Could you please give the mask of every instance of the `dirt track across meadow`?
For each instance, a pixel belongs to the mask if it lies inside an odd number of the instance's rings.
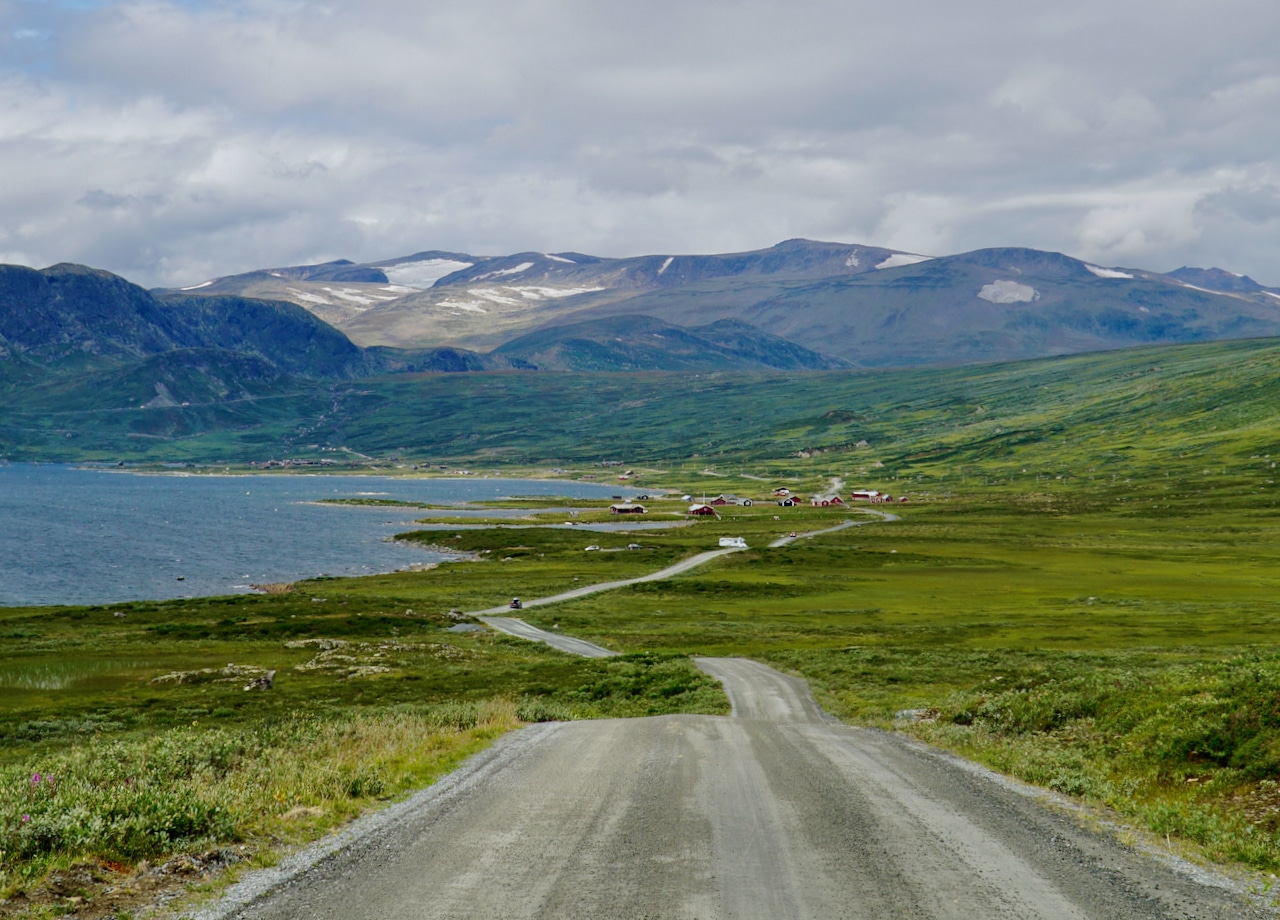
[[[543,643],[575,655],[593,658],[610,657],[618,653],[587,641],[538,628],[521,619],[507,616],[511,608],[506,606],[497,606],[470,614],[491,628],[504,633],[531,641]],[[562,602],[631,585],[668,579],[690,571],[712,560],[741,550],[737,548],[723,548],[700,553],[661,570],[633,578],[587,585],[558,594],[526,601],[524,606],[529,608]],[[782,536],[768,544],[769,548],[779,548],[797,540],[807,539],[870,523],[875,519],[846,521],[820,530]],[[859,509],[889,523],[900,519],[895,514],[872,510]]]
[[[1204,873],[1163,863],[1089,830],[986,772],[889,733],[845,727],[822,714],[802,682],[745,659],[701,659],[698,665],[723,681],[735,709],[731,717],[677,716],[538,725],[515,732],[438,785],[347,833],[344,842],[242,882],[205,918],[379,918],[637,918],[776,920],[795,918],[1016,920],[1273,917]]]

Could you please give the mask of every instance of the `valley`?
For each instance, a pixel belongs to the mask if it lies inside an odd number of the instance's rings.
[[[854,367],[737,318],[604,314],[516,337],[484,354],[458,348],[361,347],[299,306],[239,295],[151,294],[103,274],[65,268],[19,275],[33,292],[5,314],[0,453],[9,460],[89,462],[137,471],[342,473],[348,514],[380,507],[356,477],[536,477],[591,484],[645,505],[644,531],[600,533],[583,527],[608,520],[610,499],[511,499],[477,506],[466,524],[437,504],[394,508],[411,519],[398,541],[451,550],[466,559],[426,571],[297,580],[271,594],[0,608],[0,789],[0,910],[31,918],[77,903],[81,916],[114,916],[189,890],[198,899],[432,782],[519,726],[613,718],[725,716],[730,700],[692,658],[749,658],[808,682],[820,707],[846,723],[914,738],[1060,795],[1141,845],[1235,872],[1235,903],[1267,908],[1270,873],[1280,868],[1280,802],[1275,795],[1280,660],[1274,650],[1280,340],[1272,338],[1179,342],[981,363]],[[972,258],[960,268],[938,259],[867,271],[839,283],[871,285],[946,269],[1017,310],[1049,304],[1050,285],[1021,276],[1038,300],[1007,284],[1007,262],[982,275]],[[520,615],[536,628],[617,653],[587,660],[492,630],[470,613],[563,594]],[[813,505],[835,482],[908,499],[892,508],[899,520],[844,527],[867,518],[849,506]],[[59,293],[69,285],[101,308],[96,316]],[[713,516],[691,517],[688,506],[724,495]],[[712,559],[723,536],[748,545]],[[798,507],[777,505],[779,487],[799,495]],[[1074,285],[1095,283],[1048,259]],[[706,559],[664,581],[651,574]],[[335,276],[314,284],[382,284]]]

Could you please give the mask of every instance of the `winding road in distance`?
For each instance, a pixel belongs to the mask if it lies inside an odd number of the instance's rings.
[[[540,629],[521,619],[507,616],[511,608],[503,605],[474,612],[470,614],[494,630],[531,641],[541,642],[571,654],[592,658],[611,657],[618,653],[584,640]],[[731,553],[740,552],[742,548],[726,548],[700,553],[660,570],[641,576],[584,586],[551,596],[526,601],[523,606],[531,608],[562,602],[631,585],[668,579],[687,572],[712,560]],[[872,523],[868,520],[850,520],[823,529],[782,536],[768,544],[768,548],[778,548],[793,542]],[[866,509],[857,509],[866,513],[876,515],[885,522],[899,521],[898,516],[891,513]]]
[[[301,860],[242,882],[202,917],[244,920],[486,918],[744,920],[899,920],[1102,920],[1274,918],[1225,887],[1216,887],[1088,830],[987,773],[889,733],[842,726],[823,715],[802,682],[745,659],[701,659],[698,666],[723,681],[734,708],[731,717],[683,715],[536,725],[511,733],[455,774],[384,816],[317,861]]]

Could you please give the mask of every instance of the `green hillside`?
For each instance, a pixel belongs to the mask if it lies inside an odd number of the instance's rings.
[[[965,368],[870,372],[619,374],[536,373],[408,374],[354,381],[315,381],[262,372],[233,399],[218,398],[188,373],[193,358],[156,360],[148,368],[168,374],[170,399],[155,400],[154,376],[105,372],[72,386],[51,384],[15,391],[0,412],[0,455],[12,459],[164,459],[234,461],[318,455],[321,448],[348,448],[368,455],[455,459],[494,464],[580,463],[612,458],[655,464],[682,458],[729,466],[771,461],[772,468],[803,470],[812,466],[800,453],[842,452],[849,467],[949,484],[959,475],[1005,477],[1015,483],[1026,473],[1097,478],[1118,470],[1182,471],[1235,469],[1269,453],[1280,457],[1280,341],[1260,340],[1163,347]]]
[[[845,366],[844,362],[832,359],[738,320],[723,320],[700,327],[686,328],[645,316],[625,315],[543,328],[507,342],[489,353],[494,358],[517,359],[540,370],[605,371],[660,370],[803,370],[830,369]]]

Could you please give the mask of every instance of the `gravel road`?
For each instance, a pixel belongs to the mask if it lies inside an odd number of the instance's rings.
[[[524,606],[533,607],[562,602],[626,586],[667,579],[691,570],[712,560],[731,553],[742,551],[738,548],[729,548],[702,552],[665,568],[648,574],[631,578],[587,585],[554,595],[525,601]],[[510,609],[503,605],[473,612],[474,616],[497,614],[502,615]]]
[[[724,682],[734,708],[732,717],[678,716],[541,725],[519,730],[416,799],[347,832],[347,845],[243,881],[206,918],[657,918],[751,918],[1025,920],[1274,917],[1187,867],[1172,867],[1092,832],[985,772],[890,734],[841,726],[823,715],[802,683],[752,661],[703,658],[698,665]]]
[[[611,657],[618,653],[586,641],[540,629],[521,619],[503,615],[511,609],[507,606],[497,606],[474,612],[471,615],[495,630],[532,641],[545,643],[568,653],[592,658]],[[527,600],[523,605],[529,608],[562,602],[626,586],[672,578],[727,554],[741,551],[741,548],[728,548],[703,552],[663,569],[642,576],[584,586],[551,596]],[[768,544],[769,548],[779,548],[797,540],[806,539],[871,523],[871,520],[852,520],[819,530],[799,533],[795,536],[784,535]],[[865,509],[857,509],[877,516],[886,523],[899,520],[898,516],[891,513]]]
[[[779,548],[801,539],[807,539],[875,522],[870,520],[851,520],[829,527],[815,531],[801,532],[794,536],[786,535],[776,539],[768,544],[769,548]],[[901,519],[896,514],[868,509],[859,508],[855,510],[878,516],[883,522],[895,522]]]
[[[618,653],[581,639],[540,629],[519,618],[488,616],[480,616],[477,618],[496,631],[531,641],[544,643],[567,653],[589,658],[615,657]]]
[[[618,653],[586,641],[540,629],[521,619],[503,615],[511,609],[507,606],[497,606],[470,614],[495,630],[531,641],[542,642],[571,654],[592,658],[611,657]],[[703,552],[663,569],[642,576],[584,586],[551,596],[527,600],[523,605],[530,608],[570,600],[626,586],[671,578],[689,571],[714,559],[741,550],[737,547]]]

